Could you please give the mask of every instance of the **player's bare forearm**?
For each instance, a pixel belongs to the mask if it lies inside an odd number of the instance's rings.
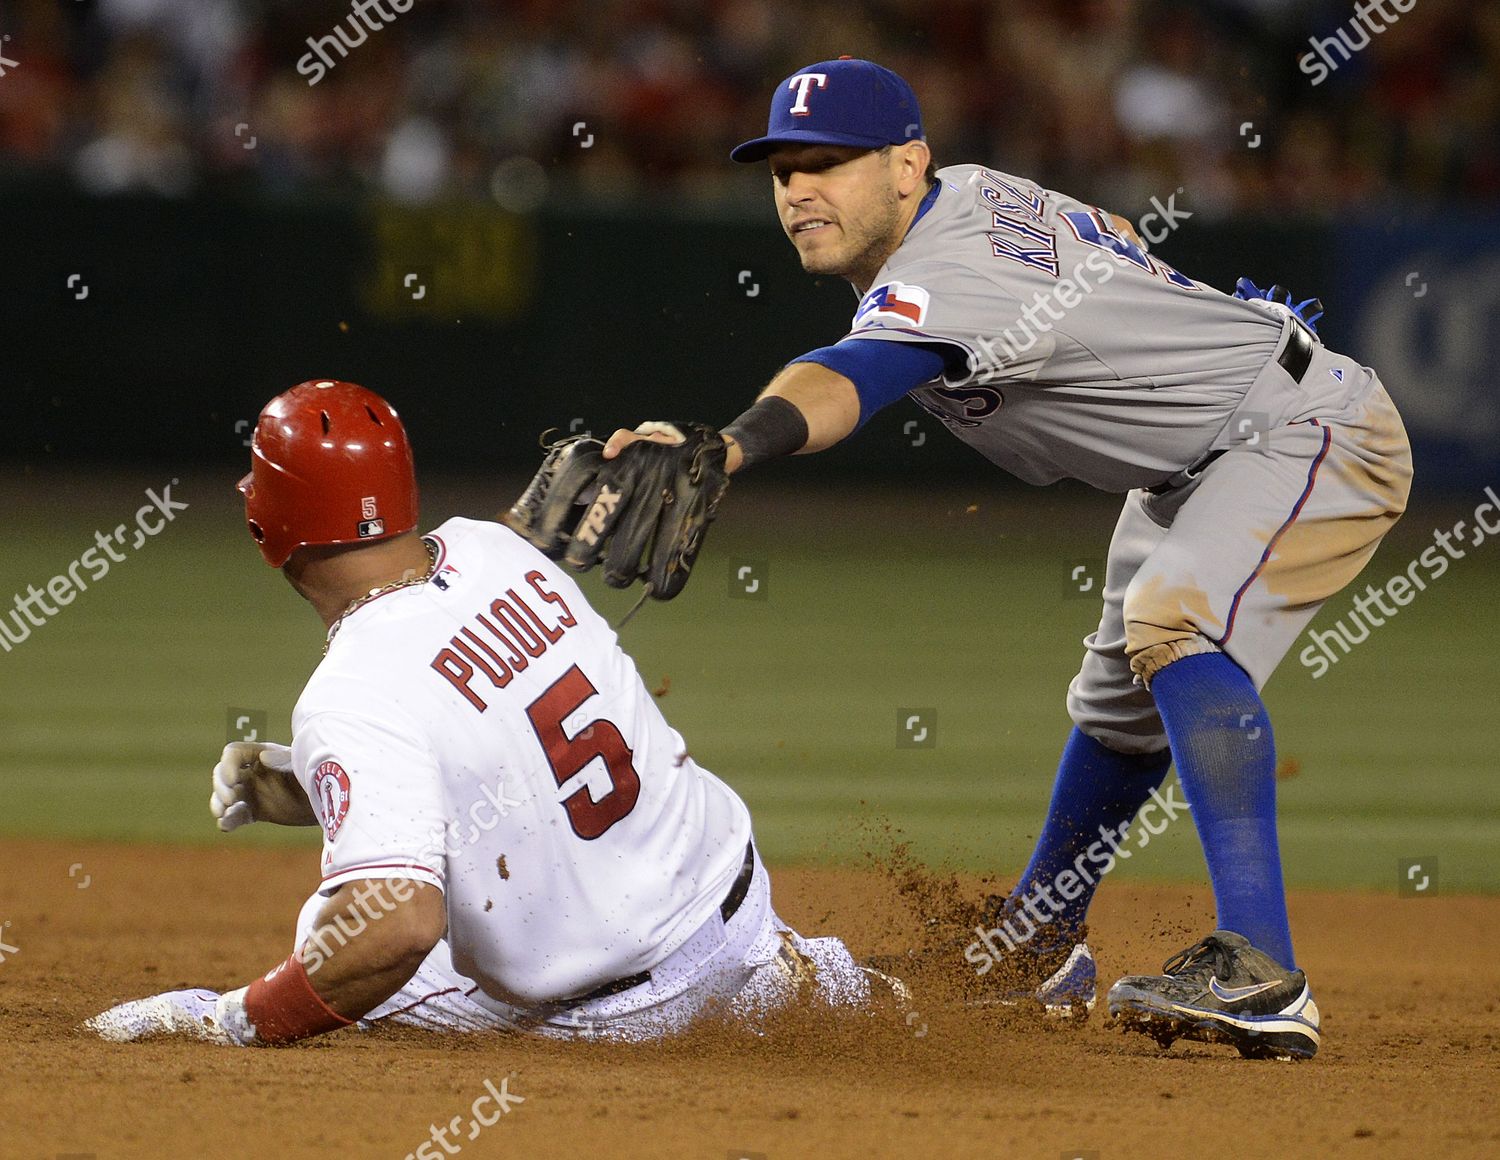
[[[296,775],[289,770],[277,770],[260,786],[260,800],[266,807],[266,815],[262,820],[285,826],[319,826],[320,822]]]
[[[805,423],[807,433],[795,445],[777,449],[776,454],[806,454],[823,450],[839,442],[856,429],[860,414],[860,400],[854,384],[845,376],[817,363],[800,361],[789,365],[776,375],[758,397],[757,406],[769,399],[780,399],[793,406],[797,423]],[[602,452],[605,459],[615,458],[628,444],[644,439],[666,442],[676,442],[669,433],[656,430],[645,433],[620,429],[611,436]],[[748,412],[723,430],[727,446],[726,469],[731,475],[744,465],[744,450],[735,434],[735,427],[744,423],[752,412]]]
[[[403,880],[364,880],[344,884],[324,905],[316,926],[300,949],[300,956],[314,990],[326,1005],[346,1019],[358,1019],[404,987],[447,929],[443,891],[430,885]]]
[[[310,826],[319,824],[317,816],[293,769],[290,747],[275,743],[235,741],[226,745],[213,773],[213,793],[210,800],[210,809],[221,831],[228,832],[254,821],[290,826]]]
[[[854,431],[859,422],[860,402],[854,383],[845,376],[816,362],[797,362],[788,366],[776,375],[759,397],[781,397],[797,407],[807,424],[809,438],[797,454],[808,454],[826,449],[841,441]],[[733,471],[737,465],[731,458],[729,470]]]

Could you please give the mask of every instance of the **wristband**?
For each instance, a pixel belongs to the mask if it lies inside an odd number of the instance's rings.
[[[254,1042],[274,1045],[285,1044],[347,1026],[353,1022],[329,1008],[313,988],[304,965],[295,951],[286,961],[250,985],[244,992],[243,1013],[253,1028]]]
[[[721,431],[722,435],[737,442],[741,450],[740,468],[746,468],[765,460],[796,453],[806,445],[810,434],[806,419],[795,404],[779,396],[764,396]]]

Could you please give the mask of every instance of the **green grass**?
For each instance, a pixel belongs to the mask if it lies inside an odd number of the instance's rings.
[[[649,686],[672,679],[662,707],[701,763],[731,782],[752,806],[762,847],[772,861],[850,861],[889,842],[888,820],[924,859],[1005,874],[1020,868],[1045,808],[1058,751],[1069,727],[1062,698],[1098,609],[1067,588],[1072,563],[1102,559],[1117,506],[1108,497],[1053,491],[892,497],[832,481],[804,495],[752,483],[736,488],[688,591],[672,605],[649,605],[622,635]],[[229,706],[266,710],[272,734],[285,739],[296,694],[319,659],[321,626],[278,576],[259,563],[225,487],[227,479],[188,478],[174,494],[192,508],[12,652],[0,654],[0,833],[163,841],[315,844],[316,834],[259,827],[225,839],[207,816],[208,774],[224,739]],[[1299,759],[1300,773],[1280,783],[1283,855],[1290,884],[1394,890],[1400,858],[1438,858],[1442,890],[1499,890],[1500,800],[1491,736],[1497,675],[1499,549],[1474,551],[1319,681],[1290,656],[1267,690],[1281,754]],[[93,531],[130,519],[143,489],[163,479],[38,481],[2,494],[7,549],[0,561],[0,602],[60,571],[92,542]],[[1185,818],[1122,866],[1118,874],[1201,881],[1204,871],[1195,835]],[[1408,517],[1364,578],[1384,581],[1473,504],[1461,497]],[[506,488],[455,485],[433,490],[425,507],[434,522],[451,511],[479,513]],[[743,558],[770,563],[766,601],[730,598],[730,566]],[[936,709],[936,747],[897,747],[899,709]],[[588,577],[585,590],[613,620],[634,600]],[[1334,601],[1317,623],[1325,625],[1349,610],[1348,596]]]

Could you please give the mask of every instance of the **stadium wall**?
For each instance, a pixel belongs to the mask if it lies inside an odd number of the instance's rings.
[[[12,188],[0,196],[8,243],[0,267],[7,337],[0,366],[11,416],[0,429],[0,455],[23,464],[75,461],[237,462],[259,406],[278,390],[309,377],[353,378],[388,395],[408,419],[426,468],[530,469],[542,429],[607,431],[620,423],[655,416],[726,421],[786,359],[841,335],[854,303],[847,284],[807,278],[768,212],[741,220],[707,219],[632,206],[574,207],[523,218],[469,204],[439,207],[303,202],[250,202],[227,196],[182,201],[84,198],[61,188]],[[1428,222],[1295,223],[1256,220],[1194,221],[1157,248],[1166,259],[1201,281],[1228,288],[1240,273],[1322,295],[1329,306],[1323,337],[1378,368],[1407,414],[1425,488],[1471,488],[1500,478],[1500,417],[1490,375],[1500,353],[1500,221],[1445,218]],[[899,404],[877,417],[862,437],[824,457],[824,465],[873,474],[909,471],[913,446],[951,473],[988,473],[982,461],[915,408]]]

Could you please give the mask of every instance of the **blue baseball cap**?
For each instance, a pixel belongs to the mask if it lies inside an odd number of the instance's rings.
[[[758,162],[783,145],[827,144],[873,149],[924,138],[918,101],[911,87],[899,75],[873,62],[847,57],[812,64],[783,81],[773,93],[766,135],[741,143],[730,152],[731,159],[738,162]]]

